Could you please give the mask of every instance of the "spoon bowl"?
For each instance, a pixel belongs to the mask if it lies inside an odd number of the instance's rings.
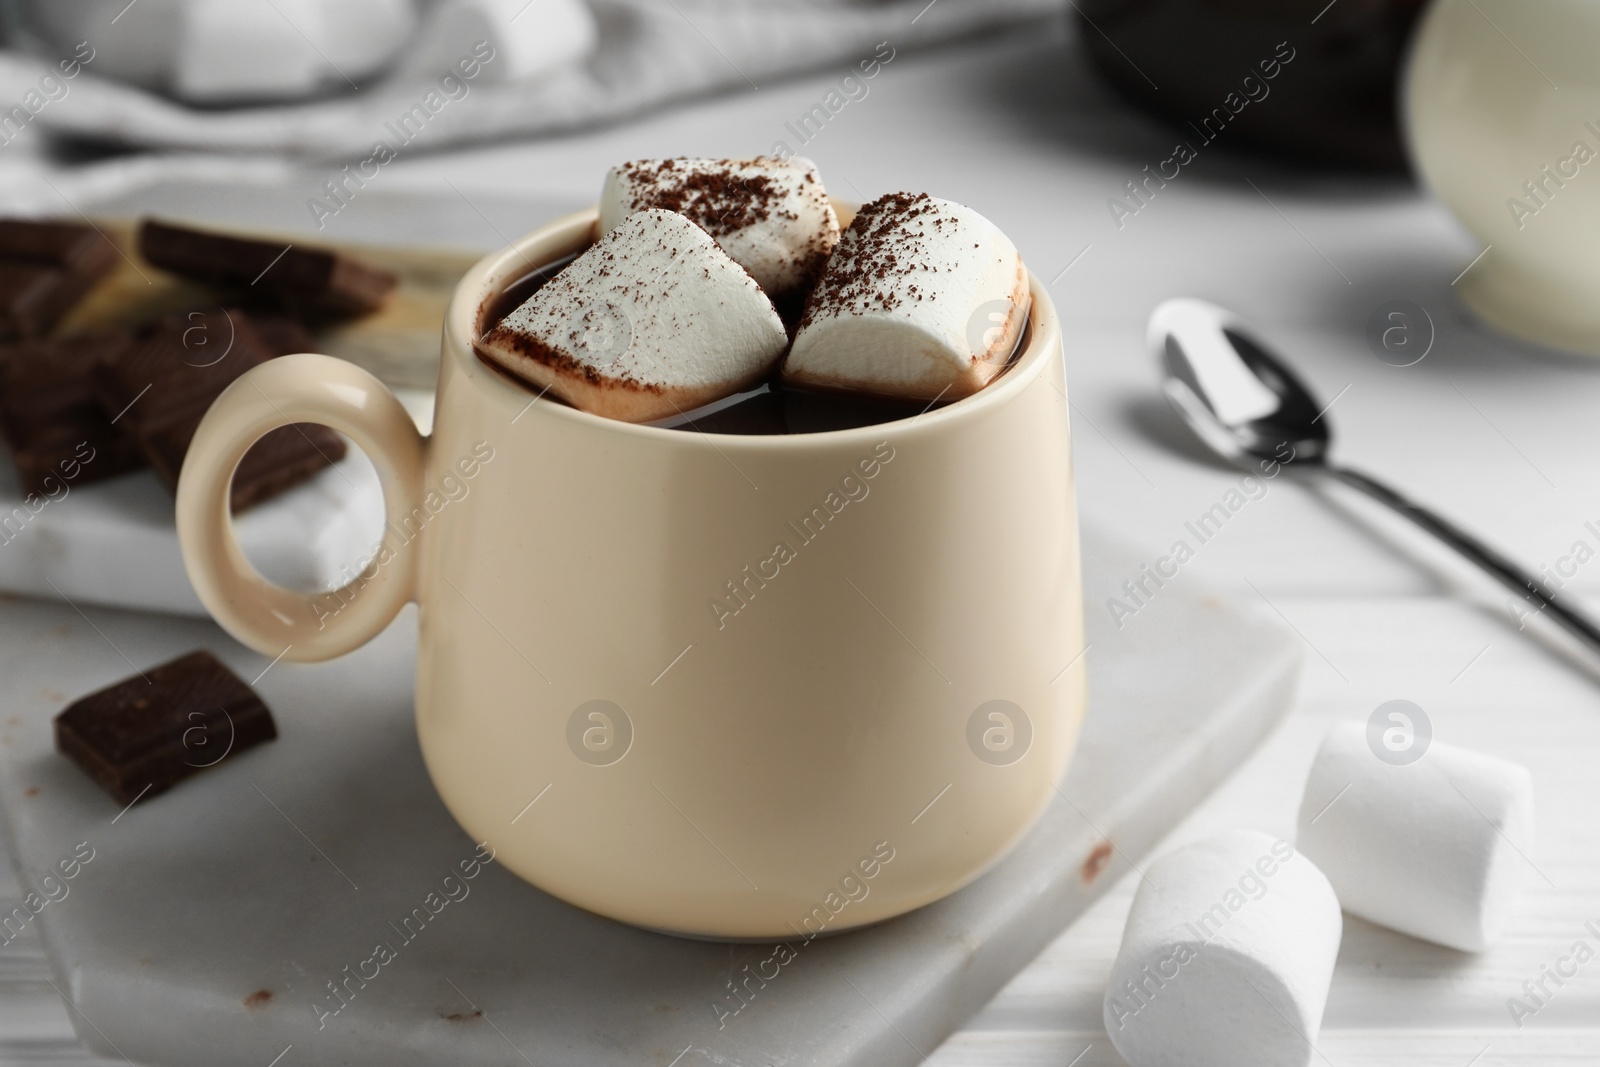
[[[1331,428],[1311,390],[1282,362],[1251,334],[1247,326],[1224,308],[1191,297],[1166,300],[1152,314],[1149,326],[1150,348],[1160,356],[1164,371],[1163,392],[1179,417],[1214,451],[1240,466],[1253,466],[1252,461],[1272,461],[1284,464],[1325,464],[1331,440]]]
[[[1506,556],[1448,520],[1368,475],[1330,462],[1331,428],[1312,391],[1231,312],[1202,300],[1181,297],[1161,303],[1152,314],[1148,330],[1149,347],[1163,368],[1163,392],[1179,417],[1213,452],[1240,467],[1265,469],[1271,463],[1340,481],[1387,505],[1464,556],[1595,651],[1600,653],[1600,629],[1584,613],[1559,602],[1546,584]]]

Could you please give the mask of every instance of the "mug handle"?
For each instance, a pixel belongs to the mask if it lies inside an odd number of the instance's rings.
[[[251,565],[238,546],[230,515],[229,494],[233,472],[251,445],[268,431],[295,422],[321,423],[352,438],[369,456],[380,477],[386,513],[385,543],[420,498],[426,442],[395,395],[373,375],[349,362],[323,355],[304,353],[276,357],[248,371],[224,390],[201,421],[186,454],[176,495],[177,528],[187,574],[203,605],[230,634],[262,654],[297,661],[320,661],[350,652],[380,633],[415,593],[416,552],[384,546],[394,558],[379,558],[351,583],[332,593],[299,593],[268,582]],[[332,596],[341,607],[336,613],[325,610]]]

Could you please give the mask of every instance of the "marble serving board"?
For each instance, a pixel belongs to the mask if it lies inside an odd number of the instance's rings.
[[[87,603],[198,615],[205,614],[183,570],[170,494],[148,470],[70,488],[56,500],[26,502],[9,461],[0,457],[0,590]],[[263,574],[294,589],[330,589],[344,584],[381,535],[383,501],[371,462],[355,449],[339,465],[235,518],[242,550]],[[380,312],[313,331],[315,349],[361,364],[392,386],[423,425],[430,419],[443,311],[457,280],[477,258],[468,252],[329,243],[396,274],[400,283]],[[56,333],[70,335],[139,328],[165,315],[218,306],[209,291],[152,267],[137,254],[134,222],[101,218],[95,224],[125,252],[114,271],[62,320]],[[230,228],[289,245],[303,238]]]
[[[67,600],[78,605],[98,604],[191,615],[206,614],[185,573],[176,531],[172,495],[148,469],[72,489],[53,502],[25,504],[12,466],[0,458],[0,591]],[[234,527],[240,546],[257,570],[279,584],[298,589],[330,589],[346,584],[381,536],[383,504],[377,473],[365,456],[353,449],[343,460],[291,490],[234,517]]]
[[[169,1067],[239,1064],[580,1065],[883,1067],[916,1064],[983,1004],[1236,767],[1289,709],[1299,664],[1299,640],[1273,620],[1175,580],[1118,629],[1104,605],[1146,556],[1093,528],[1085,533],[1087,649],[1061,649],[1062,666],[1088,671],[1092,705],[1077,753],[1044,819],[1000,865],[963,891],[906,917],[806,945],[734,1015],[727,1014],[728,981],[773,955],[773,946],[702,943],[644,932],[568,907],[491,864],[470,882],[470,891],[405,941],[392,928],[475,851],[432,792],[410,725],[415,616],[408,610],[373,644],[327,665],[269,664],[205,622],[40,603],[0,602],[0,809],[23,891],[53,892],[23,935],[42,934],[62,1007],[87,1049],[101,1056]],[[161,795],[123,810],[51,749],[50,717],[70,698],[197,646],[213,649],[256,686],[275,712],[281,736]],[[334,1016],[325,983],[369,958],[379,940],[401,945],[394,959]],[[91,848],[69,883],[42,880]],[[52,1061],[83,1051],[53,1048]]]

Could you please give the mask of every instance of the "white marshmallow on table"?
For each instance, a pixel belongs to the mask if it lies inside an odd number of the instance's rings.
[[[804,158],[759,157],[745,160],[705,159],[657,159],[632,161],[610,169],[601,192],[599,226],[604,233],[632,213],[649,207],[678,211],[706,230],[730,257],[744,267],[774,300],[805,293],[818,279],[840,235],[838,221],[814,163]]]
[[[1299,848],[1326,872],[1346,912],[1417,937],[1467,951],[1481,951],[1494,941],[1507,922],[1533,837],[1532,779],[1525,768],[1505,760],[1434,741],[1418,761],[1401,765],[1380,759],[1369,744],[1367,726],[1349,722],[1329,732],[1315,758],[1299,813]]]
[[[927,400],[955,399],[978,391],[1004,369],[1021,334],[1028,310],[1028,276],[1014,245],[996,226],[968,207],[920,194],[894,193],[863,206],[840,239],[820,283],[811,295],[783,372],[785,380],[804,386]]]
[[[172,91],[183,99],[199,102],[222,102],[244,99],[285,99],[306,95],[327,84],[347,88],[346,79],[364,79],[386,66],[417,24],[411,0],[250,0],[186,0],[174,9],[178,18],[177,47],[170,76]]]
[[[480,57],[483,44],[493,49],[491,60],[482,64],[480,78],[486,82],[526,81],[581,60],[592,52],[600,36],[594,15],[585,0],[438,0],[427,14],[405,65],[408,72],[419,77],[437,78],[452,73],[460,60]]]
[[[171,75],[173,93],[187,100],[206,102],[245,98],[287,98],[305,95],[321,85],[324,74],[334,74],[312,43],[325,37],[321,6],[313,0],[282,0],[281,5],[241,3],[236,0],[192,0],[181,12],[176,55]]]
[[[323,35],[316,43],[327,64],[338,70],[326,70],[324,80],[332,86],[348,88],[345,77],[358,82],[383,70],[397,60],[402,47],[409,45],[419,23],[416,0],[321,0],[321,21]]]
[[[1104,1002],[1104,1024],[1112,1043],[1132,1067],[1238,1067],[1242,1065],[1301,1067],[1311,1062],[1342,933],[1342,916],[1333,889],[1316,866],[1287,843],[1256,831],[1234,830],[1179,848],[1149,866],[1134,898]]]
[[[704,231],[678,213],[653,209],[631,215],[540,288],[477,343],[479,354],[539,390],[547,390],[578,408],[625,421],[644,422],[677,414],[734,393],[770,372],[788,342],[785,329],[772,304],[743,269],[731,260]]]

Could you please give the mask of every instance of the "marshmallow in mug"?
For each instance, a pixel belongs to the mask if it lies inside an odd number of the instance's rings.
[[[630,215],[509,314],[476,344],[481,356],[539,390],[547,390],[581,410],[624,421],[645,422],[674,415],[739,391],[768,373],[783,352],[788,337],[779,315],[748,273],[726,255],[705,231],[676,212],[651,209]]]
[[[862,207],[838,243],[819,284],[808,299],[797,335],[783,365],[784,381],[805,387],[925,400],[957,399],[979,391],[1004,369],[1022,333],[1028,309],[1028,276],[1015,246],[995,225],[971,208],[923,194],[892,193]]]
[[[815,166],[809,159],[760,157],[746,160],[706,159],[659,159],[631,161],[610,169],[600,197],[599,230],[604,234],[632,213],[651,208],[677,211],[707,231],[729,256],[747,270],[764,292],[774,299],[805,294],[820,275],[841,234],[838,221]]]
[[[1236,1067],[1245,1064],[1303,1067],[1311,1062],[1342,933],[1342,917],[1332,886],[1316,866],[1287,843],[1255,831],[1235,830],[1177,849],[1150,865],[1135,897],[1104,1001],[1103,1021],[1111,1042],[1132,1067]]]
[[[1390,763],[1374,754],[1364,724],[1347,722],[1329,732],[1315,757],[1299,814],[1299,848],[1326,872],[1345,911],[1414,936],[1466,951],[1480,951],[1492,944],[1507,923],[1533,837],[1532,777],[1522,765],[1435,741],[1418,762]]]

